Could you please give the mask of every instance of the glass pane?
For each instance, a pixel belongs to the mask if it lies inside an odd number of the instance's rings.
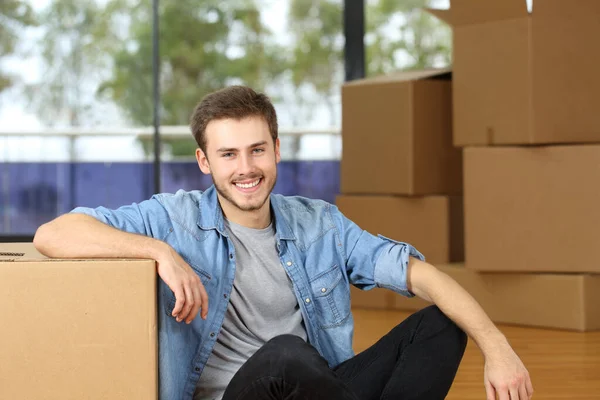
[[[152,97],[152,10],[150,0],[4,0],[0,5],[0,235],[33,234],[39,225],[77,206],[106,206],[112,208],[146,199],[153,194]],[[333,202],[339,187],[339,160],[341,152],[340,119],[340,89],[343,79],[342,0],[233,0],[225,2],[214,0],[161,0],[160,12],[162,160],[162,191],[171,192],[181,189],[205,189],[212,181],[200,173],[193,157],[196,145],[191,138],[188,121],[195,105],[207,93],[232,84],[244,84],[266,93],[272,98],[278,113],[283,157],[275,192],[321,198]]]
[[[451,63],[451,28],[428,13],[424,9],[428,7],[435,8],[449,8],[449,0],[406,0],[402,1],[386,0],[366,0],[366,32],[365,36],[367,72],[367,76],[375,76],[401,70],[448,67]]]
[[[278,114],[282,156],[275,192],[325,198],[333,202],[339,186],[339,163],[341,144],[339,132],[340,120],[340,88],[343,78],[342,1],[286,0],[232,0],[228,2],[188,0],[161,0],[161,32],[163,124],[173,127],[163,133],[165,144],[165,163],[162,170],[163,191],[172,192],[178,189],[206,189],[211,183],[210,178],[202,175],[194,160],[195,142],[186,126],[193,109],[203,96],[213,91],[232,84],[244,84],[270,95]]]
[[[132,47],[151,48],[151,25],[132,31],[132,18],[143,14],[150,15],[150,4],[143,6],[124,1],[68,0],[4,0],[0,5],[1,33],[0,72],[4,82],[0,96],[0,188],[2,205],[0,209],[0,235],[33,234],[39,225],[77,206],[115,206],[142,200],[152,194],[152,171],[143,148],[136,137],[136,127],[148,127],[152,121],[152,113],[132,114],[125,104],[134,102],[146,111],[151,99],[151,69],[150,58],[122,66],[131,56],[128,50]],[[136,90],[122,83],[135,75]]]

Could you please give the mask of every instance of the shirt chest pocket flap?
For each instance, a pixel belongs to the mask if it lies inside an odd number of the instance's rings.
[[[312,278],[310,283],[320,324],[322,328],[329,328],[338,326],[345,322],[350,314],[350,295],[349,288],[342,269],[337,265],[334,266]]]

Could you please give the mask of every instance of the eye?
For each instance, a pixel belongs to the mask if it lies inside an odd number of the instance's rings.
[[[254,151],[252,152],[259,154],[259,153],[263,153],[264,151],[264,149],[262,148],[256,148],[252,150]]]
[[[222,157],[226,158],[230,158],[234,156],[234,153],[230,152],[226,153],[224,153],[223,152]]]

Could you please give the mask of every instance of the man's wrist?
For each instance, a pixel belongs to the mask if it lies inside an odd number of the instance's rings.
[[[504,353],[510,346],[506,337],[495,327],[493,330],[485,334],[483,339],[478,344],[482,352],[486,358],[490,357],[494,357],[495,355]]]
[[[168,244],[162,241],[155,239],[151,239],[151,241],[148,245],[148,254],[150,258],[155,260],[155,261],[159,262],[163,260],[168,257],[170,252],[171,248]]]

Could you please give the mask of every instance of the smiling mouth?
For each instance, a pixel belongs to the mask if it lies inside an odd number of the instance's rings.
[[[256,179],[256,180],[244,183],[240,183],[240,182],[234,184],[237,188],[246,190],[255,188],[255,187],[259,185],[259,184],[262,180],[262,178],[261,178]]]

